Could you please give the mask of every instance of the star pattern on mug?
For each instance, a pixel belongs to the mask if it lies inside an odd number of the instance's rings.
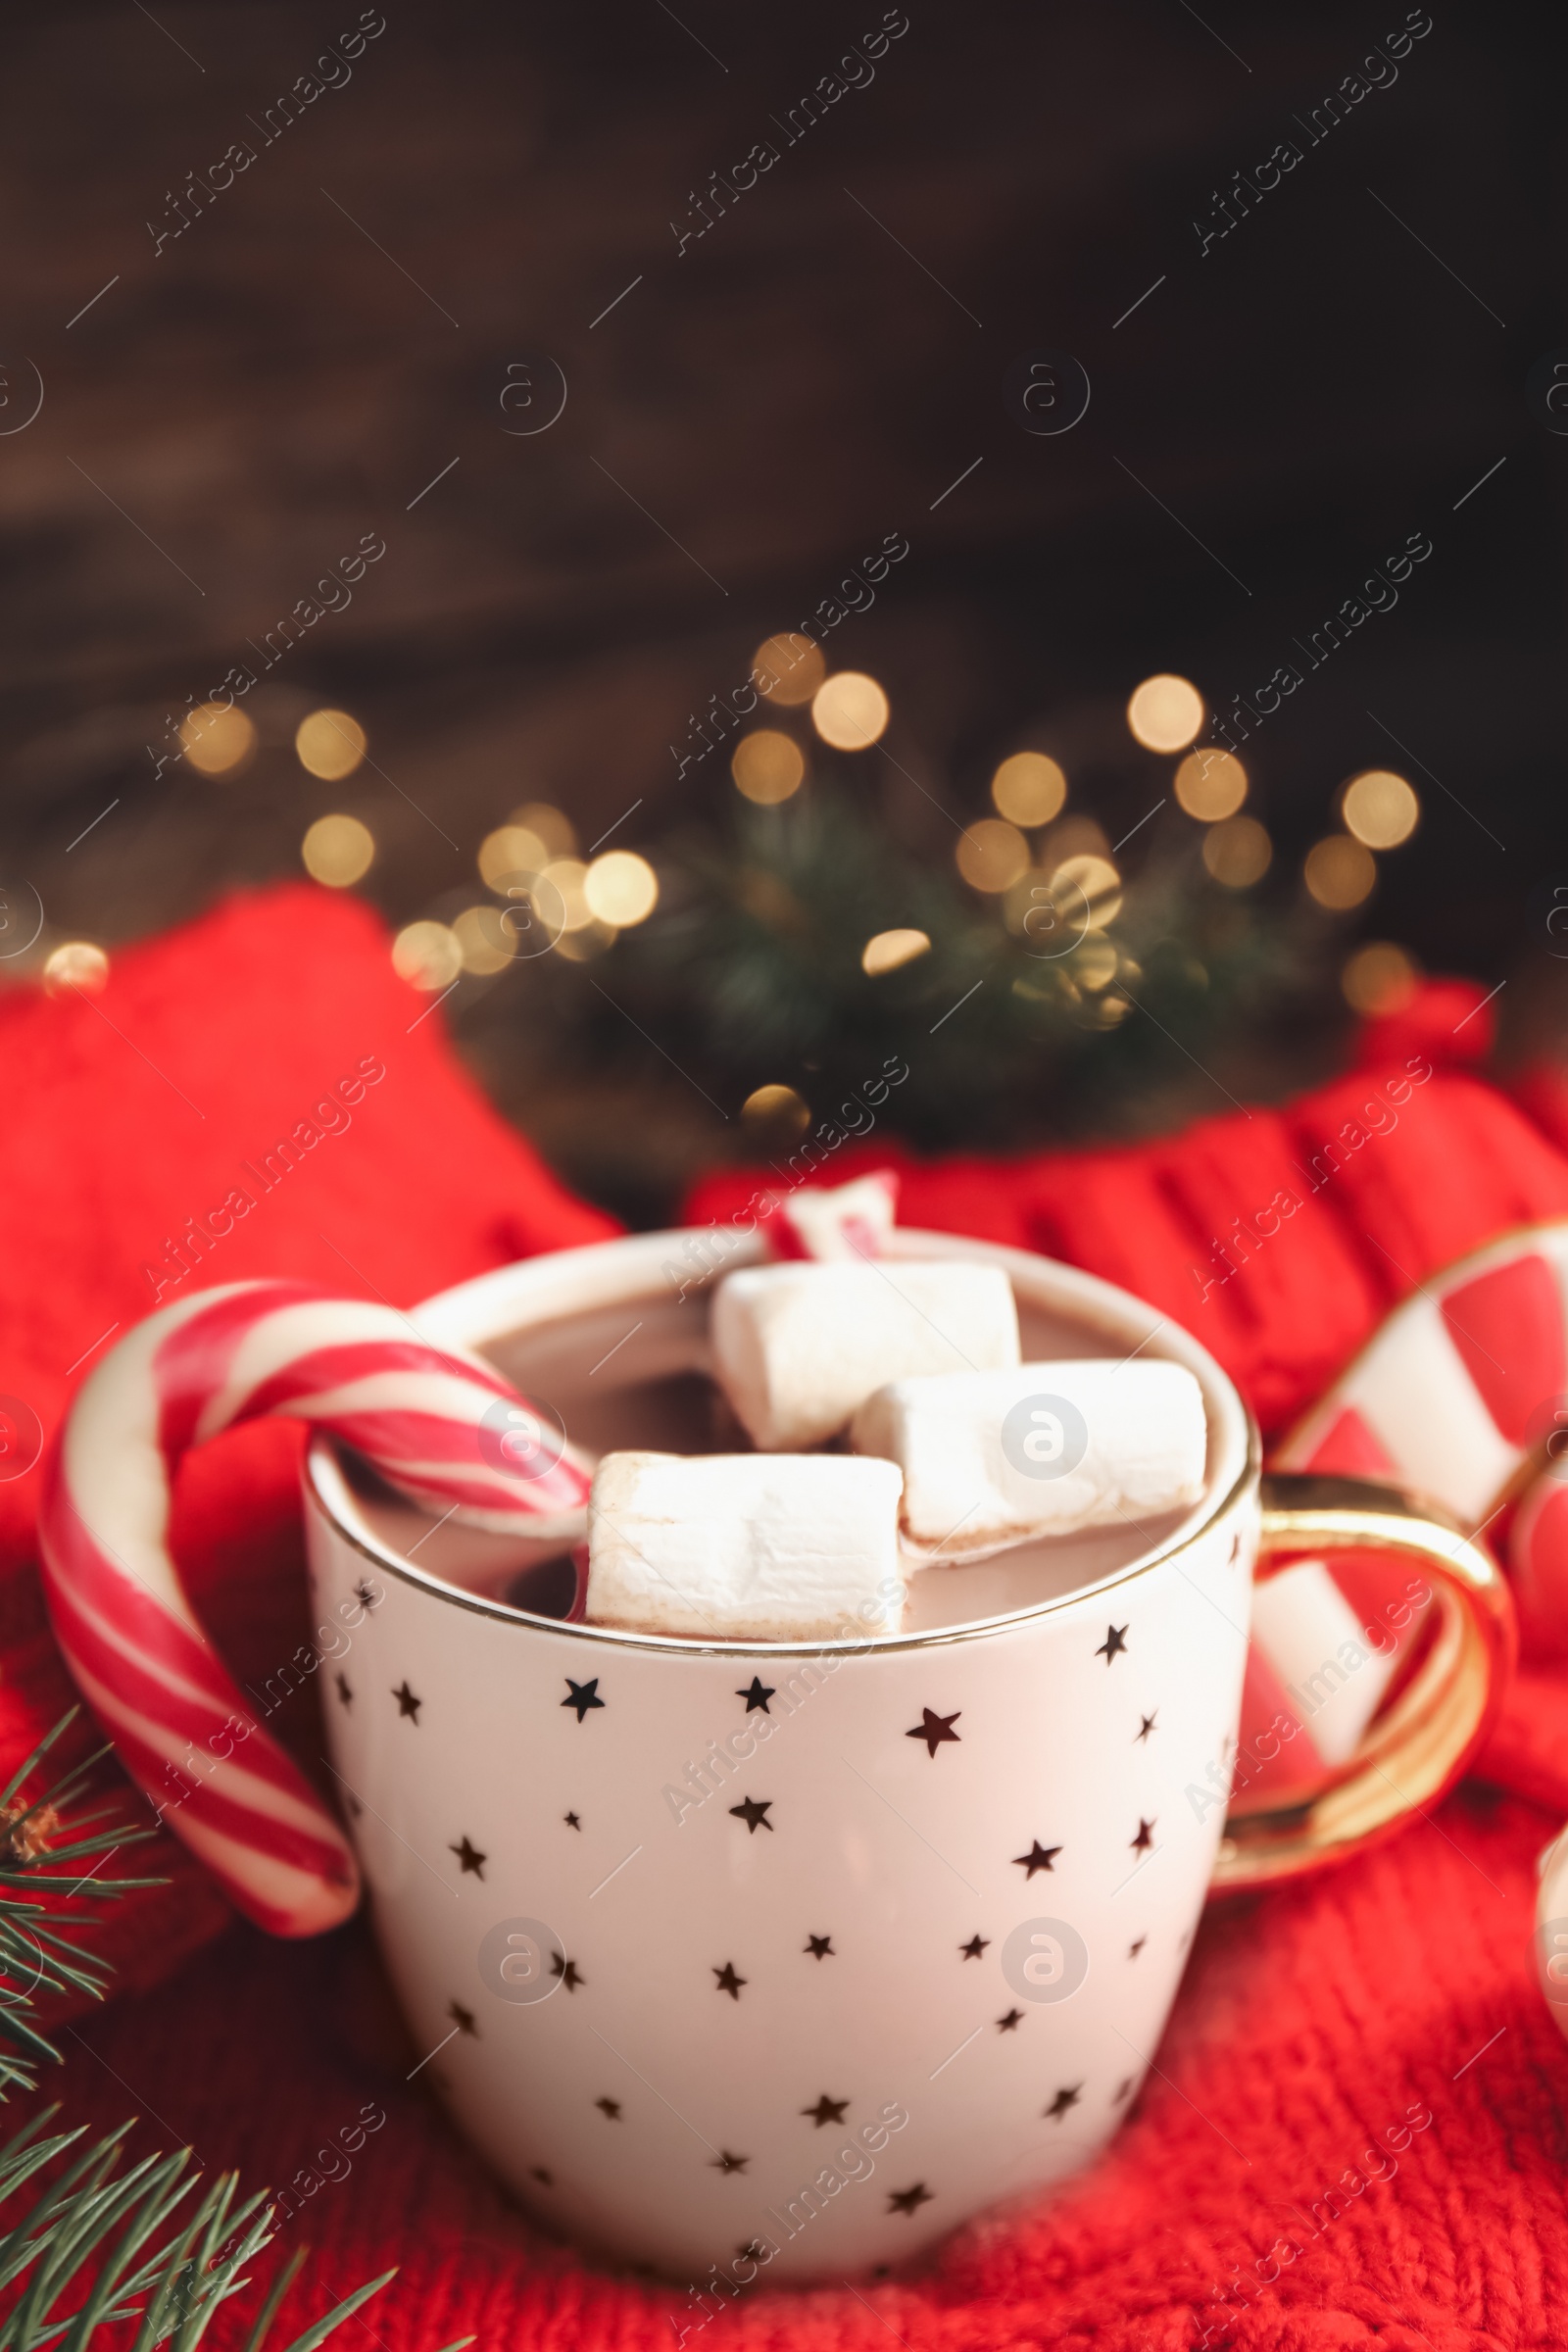
[[[382,1596],[369,1584],[368,1580],[362,1578],[355,1587],[355,1595],[366,1609],[375,1607]]]
[[[1130,1694],[1122,1684],[1123,1698],[1104,1708],[1102,1699],[1109,1694],[1102,1691],[1101,1707],[1089,1709],[1090,1720],[1102,1716],[1095,1736],[1102,1741],[1098,1767],[1109,1776],[1104,1783],[1109,1802],[1107,1810],[1124,1821],[1130,1812],[1137,1823],[1135,1837],[1124,1843],[1138,1858],[1138,1867],[1152,1851],[1160,1850],[1156,1838],[1158,1817],[1146,1817],[1137,1809],[1139,1800],[1148,1794],[1164,1795],[1157,1766],[1154,1779],[1149,1778],[1147,1760],[1139,1765],[1125,1755],[1126,1744],[1148,1744],[1156,1731],[1161,1731],[1161,1757],[1169,1765],[1173,1753],[1185,1761],[1189,1740],[1197,1740],[1201,1727],[1188,1724],[1186,1707],[1180,1711],[1180,1719],[1173,1718],[1170,1726],[1160,1730],[1161,1703],[1144,1711],[1141,1701],[1129,1704]],[[745,1824],[748,1834],[748,1847],[760,1828],[772,1835],[777,1829],[770,1816],[778,1801],[786,1803],[786,1845],[767,1852],[765,1868],[759,1859],[764,1887],[774,1882],[778,1873],[785,1873],[783,1922],[770,1921],[769,1934],[775,1933],[781,1923],[788,1934],[788,1911],[794,1907],[803,1889],[808,1896],[814,1881],[809,1865],[813,1842],[810,1833],[816,1826],[819,1793],[812,1778],[802,1780],[793,1753],[782,1761],[764,1762],[759,1749],[758,1759],[784,1793],[782,1800],[758,1800],[747,1792],[728,1808],[712,1808],[713,1814],[726,1809],[730,1817]],[[1015,2066],[1013,2059],[996,2061],[1003,2072],[998,2080],[1009,2083],[1009,2098],[1015,2100],[1018,2118],[1032,2114],[1060,2126],[1077,2107],[1087,2101],[1087,2082],[1083,2080],[1054,2086],[1054,2094],[1042,2109],[1033,2109],[1029,2102],[1044,2086],[1041,2076],[1047,2081],[1062,2059],[1077,2055],[1070,2038],[1064,2045],[1057,2040],[1057,2024],[1050,2012],[1044,2020],[1036,2020],[1030,2047],[1045,2063],[1038,2073],[1034,2066]],[[1132,2100],[1140,2078],[1128,2077],[1119,2082],[1112,2099],[1106,2102],[1102,2088],[1097,2090],[1095,2100],[1087,2104],[1085,2125],[1075,2128],[1075,2134],[1059,2142],[1051,2134],[1040,2135],[1036,2142],[1041,2166],[1058,2162],[1077,2145],[1079,2136],[1095,2141],[1121,2122],[1121,2109]],[[958,1722],[966,1719],[973,1723],[974,1713],[961,1707],[944,1712],[922,1703],[918,1722],[901,1728],[895,1713],[890,1720],[884,1715],[881,1739],[897,1736],[925,1743],[928,1759],[934,1766],[939,1748],[945,1744],[961,1744],[963,1737],[956,1730]],[[580,1680],[541,1676],[536,1686],[533,1720],[542,1733],[542,1707],[552,1703],[551,1690],[564,1693],[554,1702],[572,1711],[580,1728],[591,1711],[604,1711],[607,1703],[602,1694],[602,1677],[595,1676]],[[557,1926],[564,1934],[555,1934],[550,1973],[553,1986],[564,1984],[569,1994],[588,1987],[589,1981],[582,1975],[575,1960],[566,1956],[564,1938],[599,1953],[599,1945],[590,1938],[583,1939],[579,1923],[575,1929],[564,1912]],[[500,2026],[487,2003],[485,2027],[479,2028],[476,2012],[457,1998],[444,2003],[452,2038],[486,2038],[496,2047],[496,2035],[503,2026],[509,2034],[514,2021],[502,2016]],[[1027,1850],[1022,1850],[1004,1865],[1000,1856],[984,1861],[984,1871],[993,1873],[1004,1866],[1022,1868],[1027,1885],[1040,1873],[1050,1874],[1065,1847],[1060,1843],[1047,1843],[1033,1834]],[[714,1678],[714,1687],[710,1693],[710,1705],[730,1691],[742,1700],[743,1718],[748,1721],[753,1712],[770,1713],[771,1697],[779,1694],[777,1687],[765,1684],[757,1672],[744,1687],[725,1687],[721,1670]],[[1165,1637],[1167,1629],[1157,1611],[1142,1604],[1140,1664],[1131,1670],[1135,1680],[1142,1682],[1149,1667],[1166,1656]],[[796,2111],[800,2120],[810,2121],[814,2134],[825,2129],[846,2129],[848,2109],[854,2102],[850,2096],[830,2094],[823,2089],[813,2102]],[[760,2160],[721,2145],[715,2149],[710,2142],[709,2159],[698,2159],[688,2139],[679,2163],[689,2180],[698,2162],[724,2175],[748,2175],[751,2162]],[[495,1859],[505,1881],[509,1875],[510,1865],[479,1847],[466,1830],[457,1841],[448,1841],[447,1848],[459,1863],[460,1877],[473,1875],[482,1883],[487,1880],[490,1860]],[[884,2190],[888,2216],[913,2219],[926,2202],[936,2201],[927,2180],[920,2179],[897,2191]],[[738,2004],[741,1992],[753,1984],[740,1971],[732,1957],[721,1965],[710,1964],[715,1989]],[[1129,1653],[1130,1621],[1119,1626],[1108,1623],[1102,1642],[1092,1651],[1097,1661],[1103,1657],[1108,1670],[1118,1656]],[[1158,1936],[1152,1939],[1147,1931],[1123,1947],[1130,1966],[1154,1939],[1160,1948],[1152,1962],[1157,1981],[1168,1960],[1170,1948],[1167,1933],[1162,1928]],[[1100,1690],[1075,1643],[1086,1638],[1088,1629],[1080,1624],[1080,1630],[1069,1638],[1072,1659],[1064,1673],[1075,1674],[1084,1698],[1079,1703],[1088,1705],[1091,1682],[1095,1690]],[[639,1690],[626,1690],[624,1671],[617,1682],[612,1663],[611,1680],[617,1692],[617,1723],[589,1744],[596,1756],[602,1753],[606,1738],[613,1742],[624,1722],[626,1697],[639,1695]],[[415,1693],[407,1676],[393,1692],[400,1720],[412,1721],[418,1728],[422,1723],[423,1696]],[[838,1957],[835,1932],[808,1931],[804,1944],[796,1948],[803,1957],[810,1957],[815,1963],[826,1957]],[[912,1817],[917,1824],[924,1821],[923,1807],[938,1806],[943,1791],[911,1767],[914,1778],[906,1782],[907,1788],[921,1791],[922,1805],[911,1805]],[[1031,2015],[1018,1999],[1006,2012],[994,2014],[993,2027],[999,2036],[1015,2035]],[[955,1946],[963,1965],[972,1959],[981,1962],[994,1940],[976,1929],[968,1939]],[[439,1740],[455,1711],[445,1703],[449,1695],[446,1686],[438,1683],[437,1710],[430,1728],[432,1738]],[[626,2121],[621,2099],[606,2094],[591,2099],[591,2104],[606,2121]],[[770,1980],[766,1974],[764,1951],[764,1977],[760,1983],[759,2003],[748,2013],[754,2024],[772,2023],[768,2007]],[[593,1983],[596,1989],[596,2003],[588,2004],[584,2016],[608,2022],[603,2007],[607,1994],[601,1956]],[[1059,1898],[1065,1901],[1070,1893],[1074,1871],[1091,1861],[1081,1838],[1075,1837],[1074,1853],[1078,1860],[1069,1865]],[[835,1985],[842,1991],[845,1982],[836,1971],[833,1979],[823,1980],[812,2000],[828,2000],[834,2018],[838,2018]],[[353,1708],[357,1693],[345,1672],[337,1672],[334,1677],[338,1699],[345,1710]],[[755,2137],[767,2127],[764,2118],[757,2115],[749,2121],[737,2112],[730,2120],[740,2126],[736,2135]],[[805,1839],[804,1874],[795,1885],[795,1901],[787,1900],[792,1883],[789,1864]],[[574,1807],[560,1814],[557,1820],[577,1834],[583,1834],[583,1819]],[[342,1730],[346,1741],[353,1740],[357,1731],[367,1728],[357,1712],[346,1715]],[[914,1693],[905,1686],[902,1696],[895,1695],[894,1704],[900,1712],[913,1712]],[[636,2135],[651,2130],[650,2115],[634,2106],[633,2129]],[[864,1939],[851,1921],[852,1945],[851,1954],[852,1976]],[[723,1833],[719,1835],[719,1854],[729,1854],[729,1868],[736,1867],[736,1849]],[[1210,1724],[1201,1753],[1208,1756],[1217,1752],[1217,1729]],[[956,1788],[965,1780],[965,1767],[944,1767],[944,1774],[953,1780]],[[439,1981],[429,1989],[430,2015],[443,2002]],[[982,1733],[974,1736],[984,1740],[992,1738],[993,1726],[982,1707]],[[532,2175],[542,2185],[554,2185],[555,2176],[541,2168]],[[752,2240],[751,2260],[760,2259],[759,2246],[763,2253],[771,2251],[765,2240]],[[979,1889],[981,1899],[990,1899],[997,1889],[986,1876]],[[694,1988],[683,1997],[693,1999],[701,1969],[686,1982]],[[906,2151],[917,2156],[923,2152],[934,2157],[937,2150],[923,2146]],[[724,2030],[726,2034],[750,2034],[736,2020],[736,2027]],[[361,1810],[345,1788],[346,1801],[356,1813]],[[819,2054],[837,2067],[825,2043]],[[1018,1783],[1026,1791],[1030,1786],[1040,1787],[1026,1777]],[[1190,1931],[1180,1941],[1184,1952],[1192,1938]],[[584,2119],[578,2129],[591,2131],[580,2108],[575,2113]],[[1137,1729],[1131,1735],[1124,1729],[1130,1717]],[[461,2058],[455,2062],[459,2076],[463,2076],[465,2063]],[[430,1751],[427,1742],[421,1748],[421,1757],[428,1758]],[[701,1927],[701,1920],[694,1911],[691,1923]],[[794,1702],[787,1698],[787,1711],[794,1714]],[[741,1924],[738,1915],[731,1921],[732,1929]],[[372,1705],[370,1730],[374,1728],[375,1709]],[[440,2028],[432,2037],[437,2039],[447,2028]],[[950,2212],[962,2209],[962,2198]],[[578,2095],[587,2087],[578,2081]],[[750,1941],[755,1921],[747,1928]],[[903,2245],[902,2233],[891,2233]],[[355,1828],[356,1842],[360,1842],[360,1832]],[[386,1595],[377,1593],[372,1596],[377,1601]],[[962,1695],[962,1685],[953,1695]],[[687,1966],[697,1957],[692,1951]],[[540,1833],[544,1825],[535,1817]],[[662,2122],[656,2112],[654,2124]],[[852,2004],[851,2018],[857,2014]],[[494,1890],[486,1887],[487,1897]],[[1140,1982],[1147,1982],[1141,1971]],[[640,2138],[631,2144],[641,2145]],[[744,2194],[739,2201],[748,2201]]]
[[[934,1759],[939,1745],[945,1742],[958,1743],[960,1737],[951,1727],[958,1720],[962,1709],[947,1716],[940,1716],[927,1706],[922,1711],[922,1722],[908,1731],[906,1736],[912,1739],[923,1739],[927,1744],[929,1756]]]
[[[1043,1847],[1037,1837],[1033,1841],[1029,1853],[1012,1858],[1015,1865],[1025,1867],[1027,1880],[1031,1880],[1038,1871],[1052,1872],[1054,1858],[1062,1849],[1060,1845]]]

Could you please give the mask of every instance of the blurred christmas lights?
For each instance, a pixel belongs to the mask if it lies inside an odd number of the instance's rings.
[[[781,1084],[766,1084],[755,1090],[742,1104],[741,1119],[751,1133],[784,1133],[793,1138],[803,1133],[810,1118],[809,1106],[795,1089]]]
[[[548,863],[553,853],[551,848],[540,834],[526,826],[511,823],[494,829],[481,844],[477,859],[478,874],[488,887],[495,889],[508,879],[520,873],[537,873]]]
[[[463,948],[454,929],[435,920],[418,920],[404,927],[393,941],[391,959],[398,977],[426,992],[439,991],[451,985],[463,968]]]
[[[924,931],[912,928],[900,928],[879,933],[867,941],[861,955],[861,968],[867,975],[875,977],[900,968],[929,951],[932,941]]]
[[[1347,833],[1325,837],[1308,852],[1302,873],[1308,894],[1323,907],[1337,912],[1359,906],[1370,894],[1376,881],[1376,863],[1366,848]]]
[[[452,926],[464,971],[481,977],[495,974],[514,959],[513,944],[503,921],[504,910],[491,906],[476,906],[460,912]]]
[[[1192,751],[1182,760],[1175,773],[1174,788],[1179,805],[1190,816],[1208,822],[1230,818],[1242,806],[1249,789],[1245,766],[1230,753],[1210,746]]]
[[[583,896],[592,916],[603,924],[617,929],[631,928],[645,920],[653,911],[659,899],[659,882],[652,866],[637,854],[619,849],[597,858],[587,866],[582,885]]]
[[[99,994],[106,984],[109,973],[109,958],[101,948],[89,942],[71,941],[54,948],[43,964],[43,983],[47,993],[57,995],[73,990],[91,995]]]
[[[795,631],[771,636],[759,647],[753,661],[753,670],[761,693],[777,705],[791,707],[810,701],[823,681],[824,665],[820,650],[812,640]]]
[[[1050,822],[1058,815],[1067,798],[1067,779],[1058,762],[1044,754],[1024,750],[1002,760],[990,784],[993,801],[1003,817],[1019,827],[1034,828]]]
[[[1249,815],[1239,815],[1212,825],[1202,839],[1202,858],[1209,873],[1225,887],[1235,890],[1247,889],[1263,877],[1273,858],[1272,842],[1263,824]]]
[[[1410,955],[1393,943],[1369,942],[1352,952],[1341,971],[1341,988],[1351,1008],[1365,1016],[1400,1010],[1415,995],[1420,974]]]
[[[1137,742],[1152,752],[1171,753],[1191,745],[1204,719],[1204,705],[1196,688],[1186,679],[1167,672],[1145,679],[1133,692],[1126,709],[1127,723]]]
[[[778,730],[763,727],[742,737],[736,745],[731,761],[731,773],[736,786],[745,797],[758,805],[774,806],[793,796],[807,773],[804,755],[794,740]]]
[[[360,880],[368,869],[375,856],[375,840],[367,826],[352,815],[333,812],[314,821],[303,838],[301,856],[308,872],[318,881],[332,888],[347,888]]]
[[[1370,770],[1353,777],[1345,787],[1341,807],[1342,818],[1348,832],[1369,850],[1388,850],[1398,846],[1410,838],[1420,817],[1419,798],[1406,780],[1393,771]]]
[[[889,722],[890,707],[886,694],[876,680],[863,673],[848,670],[831,674],[818,689],[811,702],[811,720],[822,739],[838,750],[857,751],[868,748],[879,739]]]
[[[963,879],[972,888],[985,894],[1000,895],[1005,892],[1027,872],[1030,862],[1029,846],[1016,826],[1001,818],[979,818],[961,832],[956,848],[956,864]]]
[[[295,734],[295,749],[302,765],[313,775],[324,781],[338,781],[356,771],[366,756],[367,738],[364,729],[348,712],[324,708],[309,714],[300,724]]]
[[[248,714],[236,708],[210,703],[196,707],[181,722],[180,739],[187,761],[201,774],[212,776],[233,773],[248,761],[256,747],[257,729]]]
[[[570,820],[554,805],[531,802],[513,811],[508,823],[520,827],[536,836],[545,846],[550,858],[569,857],[576,849],[576,835]]]

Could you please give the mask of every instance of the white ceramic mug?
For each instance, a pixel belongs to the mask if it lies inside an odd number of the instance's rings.
[[[904,1229],[896,1255],[985,1258],[1007,1269],[1019,1303],[1025,1358],[1150,1351],[1189,1366],[1203,1387],[1211,1441],[1201,1504],[1152,1529],[1103,1531],[912,1580],[909,1621],[808,1647],[648,1638],[564,1621],[571,1583],[534,1547],[422,1519],[318,1440],[305,1470],[309,1547],[319,1616],[358,1626],[323,1690],[332,1751],[388,1964],[427,2070],[464,2129],[531,2210],[564,2233],[706,2290],[864,2274],[907,2256],[980,2211],[1080,2171],[1125,2116],[1155,2049],[1212,1882],[1250,1885],[1334,1857],[1443,1791],[1482,1735],[1510,1630],[1497,1572],[1442,1518],[1349,1482],[1295,1481],[1291,1507],[1261,1496],[1257,1438],[1234,1386],[1193,1338],[1122,1291],[1030,1253]],[[685,1235],[650,1235],[527,1260],[442,1296],[414,1318],[426,1338],[478,1347],[583,1443],[701,1450],[734,1442],[710,1420],[705,1299]],[[1234,1755],[1253,1568],[1261,1537],[1269,1567],[1345,1544],[1413,1550],[1438,1596],[1424,1655],[1352,1767],[1314,1805],[1223,1826],[1222,1790]],[[726,1267],[761,1254],[758,1243],[724,1236]]]

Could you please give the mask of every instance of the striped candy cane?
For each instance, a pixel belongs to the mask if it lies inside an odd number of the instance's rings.
[[[100,1364],[74,1400],[52,1449],[39,1527],[45,1590],[56,1634],[74,1678],[133,1778],[248,1917],[274,1934],[299,1937],[331,1928],[353,1912],[360,1888],[354,1855],[335,1819],[278,1744],[260,1725],[192,1612],[167,1544],[172,1474],[187,1449],[237,1424],[270,1414],[302,1419],[352,1446],[396,1489],[494,1530],[568,1540],[582,1534],[590,1469],[572,1450],[540,1444],[538,1420],[482,1358],[439,1349],[419,1339],[397,1309],[334,1298],[304,1284],[262,1280],[198,1293],[140,1323]]]

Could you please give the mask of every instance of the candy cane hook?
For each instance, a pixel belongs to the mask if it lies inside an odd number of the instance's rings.
[[[304,1284],[261,1280],[198,1293],[140,1323],[101,1362],[74,1401],[51,1451],[39,1526],[44,1587],[55,1632],[77,1685],[156,1811],[213,1872],[241,1912],[277,1936],[312,1936],[343,1921],[359,1900],[359,1870],[340,1826],[292,1761],[259,1722],[191,1610],[167,1544],[172,1476],[184,1452],[232,1426],[270,1414],[301,1419],[356,1447],[389,1483],[422,1502],[455,1507],[461,1520],[532,1537],[581,1536],[590,1466],[570,1449],[519,1452],[514,1431],[533,1426],[514,1391],[481,1358],[429,1346],[395,1308],[338,1298]]]

